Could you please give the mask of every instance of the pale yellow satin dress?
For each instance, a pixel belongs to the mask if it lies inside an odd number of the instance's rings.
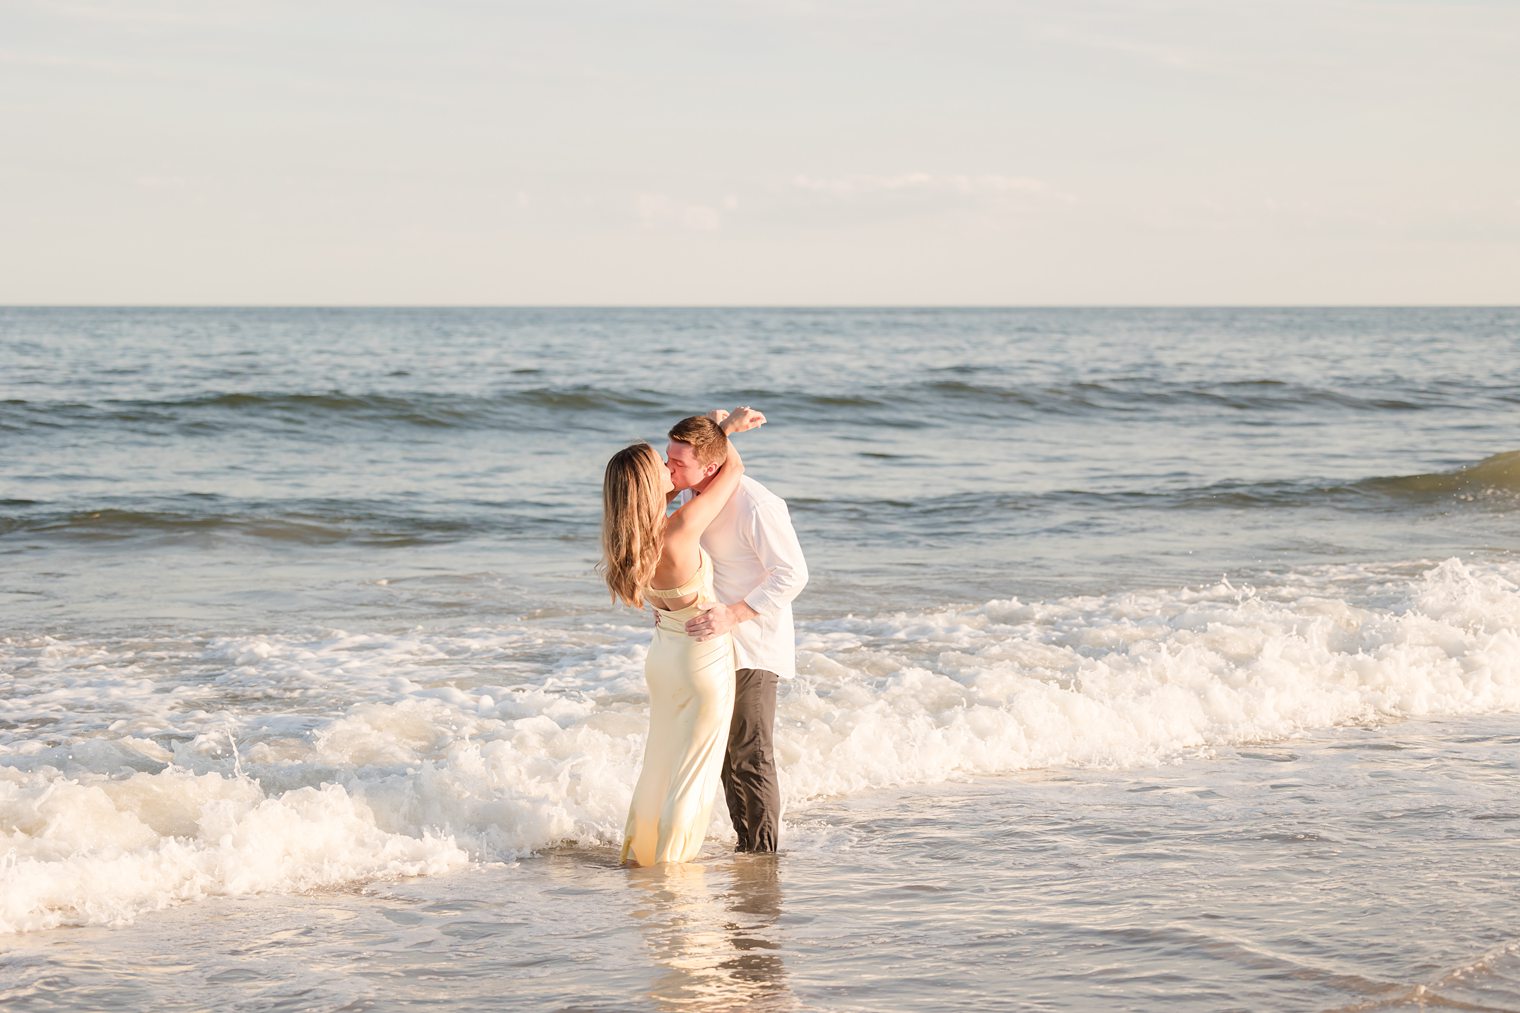
[[[650,698],[650,725],[643,762],[628,815],[621,858],[645,866],[669,862],[688,862],[696,857],[704,841],[720,779],[734,703],[735,655],[731,635],[723,634],[700,642],[685,634],[685,622],[701,613],[700,603],[714,603],[711,558],[701,550],[698,572],[678,588],[648,590],[649,594],[668,600],[698,594],[696,603],[675,611],[656,610],[657,624],[644,670]]]

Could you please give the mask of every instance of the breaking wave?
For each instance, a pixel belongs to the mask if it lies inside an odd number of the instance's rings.
[[[204,896],[303,890],[383,877],[437,874],[475,862],[509,861],[564,841],[611,848],[619,834],[646,732],[641,669],[648,633],[643,625],[555,628],[522,624],[500,628],[381,635],[331,632],[225,637],[194,643],[93,643],[40,638],[0,640],[0,668],[18,676],[0,707],[0,827],[8,852],[0,871],[0,931],[27,931],[67,924],[118,924],[165,905]],[[1146,766],[1232,744],[1279,739],[1338,725],[1520,711],[1520,570],[1501,564],[1473,566],[1454,560],[1392,567],[1342,566],[1287,573],[1265,587],[1212,586],[1026,602],[1015,599],[815,622],[800,628],[800,676],[782,689],[777,748],[786,804],[795,820],[811,799],[1036,768]],[[720,814],[713,829],[720,844],[729,832]]]

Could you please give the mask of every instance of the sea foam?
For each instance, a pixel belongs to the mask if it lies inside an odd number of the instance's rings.
[[[27,931],[67,924],[117,924],[171,903],[206,896],[317,889],[386,877],[438,874],[474,862],[508,862],[562,841],[609,848],[617,842],[646,732],[641,672],[647,625],[387,633],[332,631],[216,638],[185,646],[0,640],[0,661],[17,689],[0,704],[0,931]],[[1024,602],[1015,599],[801,623],[798,678],[782,687],[776,740],[785,803],[795,818],[811,800],[901,785],[1063,766],[1144,767],[1221,747],[1345,724],[1520,710],[1520,594],[1515,566],[1442,563],[1294,571],[1253,589],[1232,584]],[[538,677],[493,682],[490,672],[535,651]],[[732,839],[722,814],[714,819],[715,847]]]
[[[1501,571],[1476,572],[1452,559],[1410,580],[1362,584],[1373,600],[1359,605],[1335,595],[1346,574],[1328,572],[1266,591],[1233,587],[1227,580],[1209,588],[1030,603],[997,601],[978,606],[837,622],[804,638],[809,676],[798,681],[784,707],[790,732],[781,743],[791,797],[802,798],[959,774],[992,774],[1048,766],[1144,766],[1215,746],[1284,737],[1308,729],[1413,717],[1520,710],[1520,588]]]

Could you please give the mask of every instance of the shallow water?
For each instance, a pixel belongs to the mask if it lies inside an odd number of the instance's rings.
[[[427,879],[373,883],[358,890],[215,900],[145,916],[129,929],[53,930],[15,938],[7,949],[1,998],[9,1009],[396,1009],[429,1008],[864,1010],[887,1009],[1511,1009],[1520,1007],[1520,949],[1509,913],[1520,899],[1520,871],[1513,866],[1520,722],[1491,717],[1339,731],[1286,743],[1235,748],[1154,768],[1046,772],[852,796],[794,812],[793,846],[779,858],[726,855],[714,844],[701,864],[628,872],[615,867],[610,849],[556,848],[509,865],[486,864]]]

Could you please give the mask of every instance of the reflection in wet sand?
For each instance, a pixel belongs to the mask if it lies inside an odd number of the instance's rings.
[[[781,1011],[799,1008],[787,980],[778,927],[782,899],[778,859],[774,856],[736,855],[721,864],[673,864],[629,871],[630,886],[649,895],[634,913],[657,963],[664,969],[651,985],[650,996],[661,1010],[722,1009]]]

